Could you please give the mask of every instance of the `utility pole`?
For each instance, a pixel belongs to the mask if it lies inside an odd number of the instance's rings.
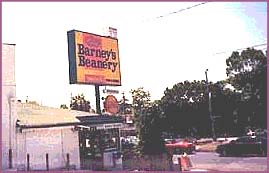
[[[208,97],[209,110],[209,114],[211,121],[211,127],[212,131],[213,141],[216,141],[216,136],[214,126],[214,119],[212,115],[211,99],[211,92],[209,90],[208,79],[207,74],[208,70],[207,68],[205,72],[206,78],[206,86]]]

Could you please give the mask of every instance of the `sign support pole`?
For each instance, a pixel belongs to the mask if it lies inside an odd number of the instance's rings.
[[[95,85],[95,89],[96,103],[96,110],[97,114],[101,114],[100,101],[100,94],[99,85]]]

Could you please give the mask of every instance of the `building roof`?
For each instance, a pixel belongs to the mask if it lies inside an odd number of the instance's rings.
[[[2,45],[10,45],[15,46],[17,44],[6,43],[2,43]]]
[[[81,124],[85,125],[90,124],[113,123],[119,123],[123,122],[121,118],[119,117],[112,116],[106,115],[102,115],[79,111],[64,109],[54,108],[43,106],[36,104],[22,103],[18,102],[17,105],[17,116],[18,114],[17,126],[21,127],[22,128],[34,128],[51,127],[62,126],[77,125]]]
[[[98,115],[96,116],[86,116],[76,117],[80,120],[81,124],[101,124],[105,122],[106,123],[123,123],[124,119],[121,117],[112,116],[108,115]]]

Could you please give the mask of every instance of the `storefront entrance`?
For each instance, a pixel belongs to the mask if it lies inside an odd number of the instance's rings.
[[[120,138],[120,128],[122,127],[122,123],[108,123],[104,124],[100,124],[82,125],[77,126],[79,133],[79,143],[80,157],[81,169],[94,170],[119,170],[122,166],[122,160],[120,151],[121,147]]]

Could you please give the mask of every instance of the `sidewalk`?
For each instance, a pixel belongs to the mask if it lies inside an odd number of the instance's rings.
[[[206,172],[210,170],[202,169],[191,169],[190,172]]]
[[[254,165],[256,164],[250,165],[247,167],[242,167],[240,163],[235,163],[227,164],[223,163],[221,164],[196,164],[194,168],[191,170],[204,170],[216,172],[221,171],[221,172],[226,171],[236,172],[239,171],[250,171],[254,172],[265,171],[267,170],[265,165],[261,167]]]

